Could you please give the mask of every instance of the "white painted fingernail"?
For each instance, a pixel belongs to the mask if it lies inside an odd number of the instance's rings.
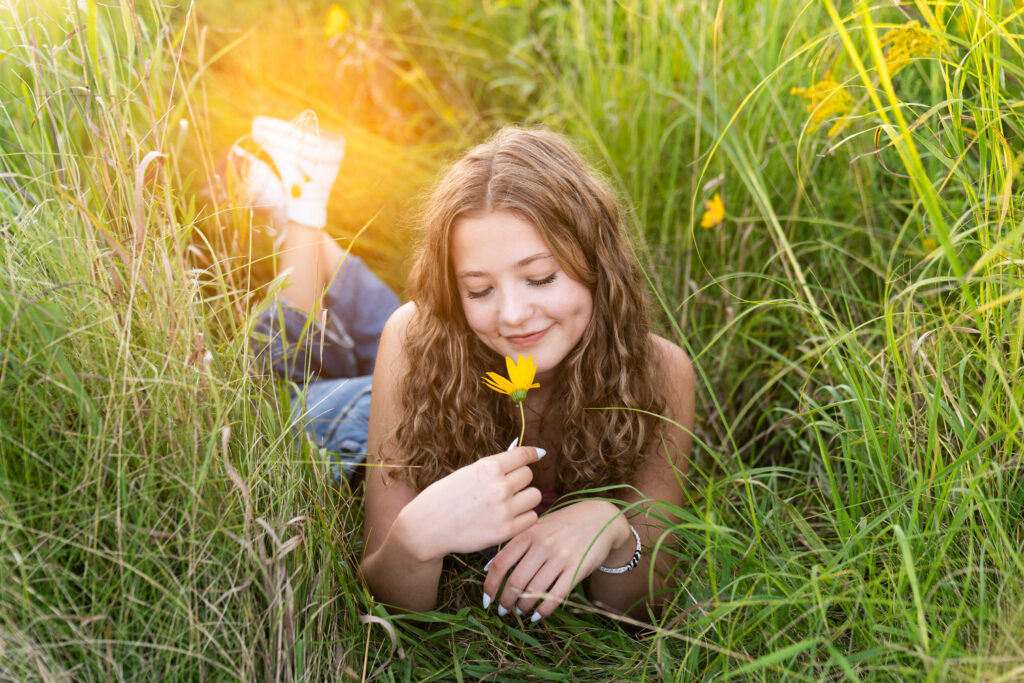
[[[534,612],[530,619],[531,623],[535,623],[541,620],[542,619],[542,615],[538,612]]]
[[[506,615],[508,613],[507,609],[503,608],[505,607],[499,603],[498,610],[498,615],[502,617]]]
[[[518,445],[519,439],[519,437],[516,437],[506,450],[510,450]]]
[[[495,558],[496,557],[492,557],[485,565],[483,569],[486,573],[490,568]]]
[[[546,454],[546,450],[539,447],[535,449],[537,453],[538,459],[539,459],[543,458]]]
[[[514,609],[515,614],[519,616],[521,616],[525,613],[517,606],[515,606]]]
[[[488,609],[490,604],[491,604],[491,600],[490,596],[486,593],[484,593],[483,596],[483,607],[486,611]]]

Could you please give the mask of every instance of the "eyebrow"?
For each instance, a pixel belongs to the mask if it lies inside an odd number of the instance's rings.
[[[545,252],[526,257],[513,265],[517,269],[522,269],[536,261],[554,257],[553,255]],[[457,279],[460,279],[470,277],[481,277],[486,276],[486,273],[482,271],[462,271],[457,274]]]

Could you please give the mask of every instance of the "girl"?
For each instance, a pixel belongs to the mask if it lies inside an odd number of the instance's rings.
[[[552,614],[578,582],[588,580],[589,596],[617,611],[640,616],[659,608],[671,564],[667,552],[651,558],[662,533],[651,511],[654,500],[680,506],[693,422],[694,378],[689,359],[678,346],[652,333],[646,279],[628,243],[619,206],[608,188],[561,137],[547,131],[508,128],[455,163],[435,189],[425,217],[425,237],[410,279],[411,302],[398,309],[384,325],[373,377],[366,479],[365,555],[361,573],[378,600],[411,611],[435,607],[443,558],[450,553],[473,553],[502,544],[487,564],[482,599],[485,608],[497,602],[499,613],[530,613],[532,622]],[[521,356],[533,357],[537,384],[524,398],[526,445],[516,446],[520,414],[510,399],[482,384],[481,375]]]

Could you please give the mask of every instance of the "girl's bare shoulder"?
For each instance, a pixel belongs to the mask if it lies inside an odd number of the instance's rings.
[[[655,375],[663,381],[662,387],[663,395],[668,403],[677,405],[685,403],[692,403],[695,390],[695,376],[692,362],[688,354],[679,345],[651,332],[650,337]]]
[[[418,311],[416,304],[410,301],[402,305],[391,314],[382,330],[378,355],[382,353],[386,355],[404,354],[407,334],[417,317]]]
[[[417,315],[417,307],[412,301],[401,306],[392,313],[384,325],[379,342],[374,375],[377,380],[385,379],[395,381],[404,375],[407,364],[407,345],[406,341],[409,330]],[[374,385],[375,396],[379,389],[381,383],[375,380]]]
[[[418,310],[415,302],[411,301],[402,305],[392,313],[387,322],[385,327],[390,327],[392,332],[396,333],[400,332],[402,337],[416,318],[418,314]]]
[[[674,376],[680,374],[692,373],[692,363],[687,353],[679,345],[651,332],[649,336],[653,352],[653,361],[656,365],[656,369],[660,372],[668,372]]]

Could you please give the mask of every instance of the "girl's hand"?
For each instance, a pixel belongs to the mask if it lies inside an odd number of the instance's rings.
[[[532,510],[541,502],[541,492],[535,487],[528,487],[533,475],[528,465],[543,457],[543,450],[530,447],[512,447],[508,451],[483,458],[450,474],[427,487],[402,509],[396,523],[411,554],[419,561],[432,561],[454,552],[475,552],[503,542],[519,534],[537,521],[537,514]]]
[[[551,512],[511,540],[491,561],[484,584],[484,605],[490,604],[490,596],[495,596],[504,580],[505,586],[497,597],[502,611],[517,608],[523,613],[536,609],[531,620],[536,621],[553,613],[575,586],[602,565],[621,566],[630,560],[635,549],[635,543],[627,521],[619,508],[607,501],[587,500]],[[548,596],[537,606],[541,593]]]

